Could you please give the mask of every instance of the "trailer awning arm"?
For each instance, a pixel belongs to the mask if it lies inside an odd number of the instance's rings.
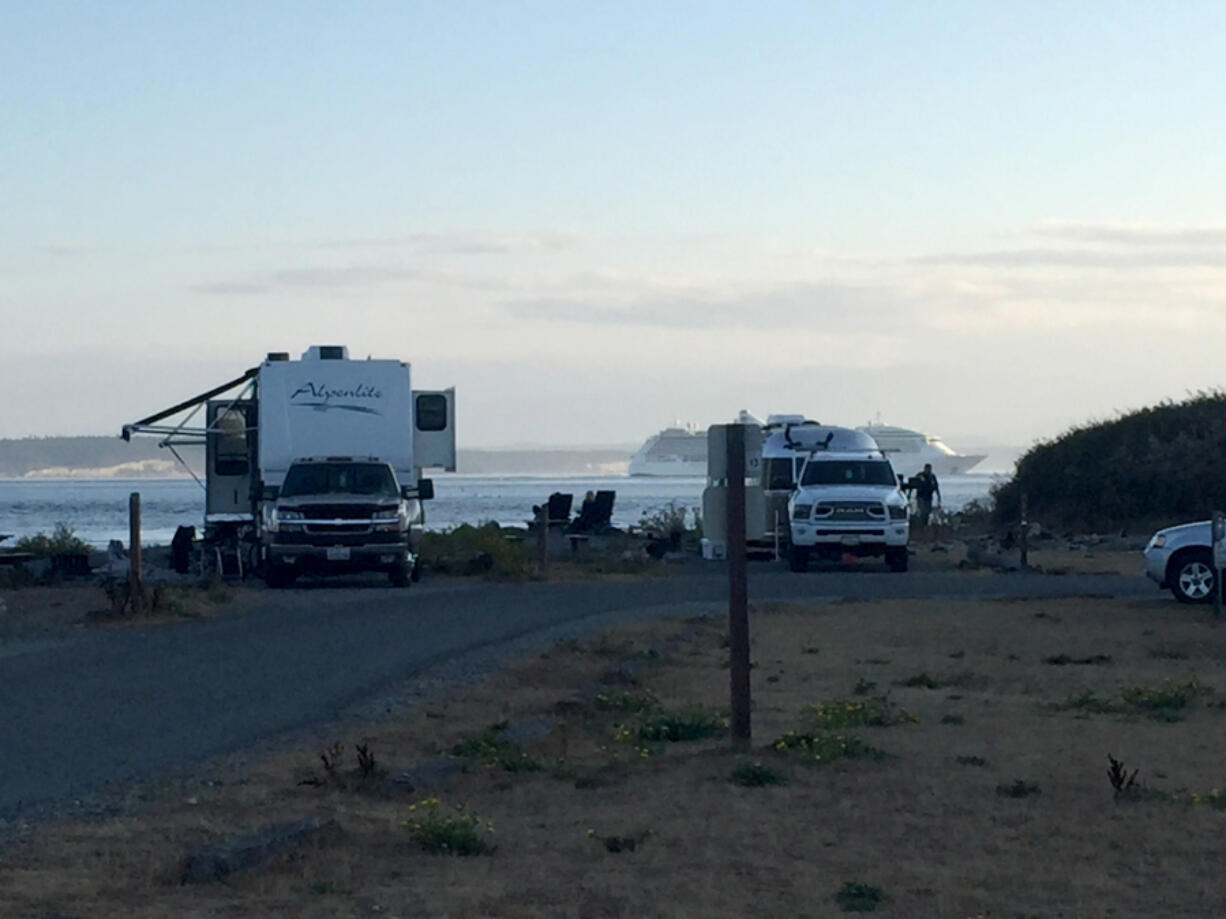
[[[259,367],[249,369],[241,376],[200,395],[131,424],[124,425],[120,436],[126,441],[130,441],[131,435],[144,429],[151,432],[168,433],[178,429],[151,429],[151,426],[164,419],[192,407],[197,406],[215,396],[219,395],[247,382],[256,376],[259,371]]]

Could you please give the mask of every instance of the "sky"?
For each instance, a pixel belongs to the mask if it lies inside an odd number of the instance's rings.
[[[354,355],[409,360],[417,388],[456,387],[460,446],[636,444],[675,419],[704,425],[732,420],[737,411],[802,413],[834,425],[881,420],[942,435],[951,445],[1030,444],[1076,424],[1221,385],[1226,342],[1226,125],[1219,100],[1226,81],[1226,4],[1188,2],[627,2],[611,3],[23,2],[0,0],[0,388],[0,437],[119,433],[121,426],[236,376],[271,351],[301,352],[313,344],[347,344]]]

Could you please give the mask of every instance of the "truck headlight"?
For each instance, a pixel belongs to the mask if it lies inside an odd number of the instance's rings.
[[[398,532],[401,528],[402,517],[399,507],[377,509],[372,516],[373,529],[377,532]]]
[[[793,519],[809,519],[812,511],[812,505],[806,504],[796,504],[793,509]]]
[[[305,518],[304,512],[294,510],[286,510],[274,509],[271,515],[270,530],[274,532],[291,533],[305,532],[305,526],[302,522]]]
[[[894,520],[903,520],[907,518],[908,514],[908,510],[906,506],[901,506],[890,505],[888,509],[890,518]]]

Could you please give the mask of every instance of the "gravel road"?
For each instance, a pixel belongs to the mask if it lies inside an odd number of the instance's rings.
[[[460,675],[473,659],[496,657],[522,648],[524,641],[541,641],[602,626],[620,618],[672,615],[726,598],[726,574],[709,565],[668,578],[626,582],[549,583],[512,585],[424,582],[404,591],[364,585],[253,593],[238,610],[213,619],[127,630],[84,630],[65,640],[0,648],[0,820],[22,819],[115,782],[144,779],[250,747],[272,737],[337,719],[437,664],[449,662]],[[1158,597],[1154,588],[1138,576],[1016,574],[972,576],[956,572],[915,572],[899,575],[866,571],[827,571],[796,575],[771,566],[750,564],[751,600],[848,597],[853,599],[1043,597],[1087,595]]]

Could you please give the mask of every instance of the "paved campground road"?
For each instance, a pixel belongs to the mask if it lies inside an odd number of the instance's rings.
[[[279,734],[335,719],[351,707],[418,675],[427,667],[536,634],[546,639],[554,628],[601,627],[622,611],[664,616],[685,602],[718,603],[726,597],[726,575],[710,566],[668,578],[622,582],[542,583],[515,585],[424,582],[404,592],[377,586],[251,592],[233,612],[211,619],[134,629],[87,629],[62,642],[0,649],[0,818],[34,814],[40,807],[82,796],[110,782],[148,778],[247,747]],[[821,571],[798,576],[771,566],[750,564],[751,601],[841,597],[855,599],[1048,597],[1090,595],[1159,597],[1143,578],[1108,575],[973,575],[956,572],[913,572],[901,575],[866,571]]]

